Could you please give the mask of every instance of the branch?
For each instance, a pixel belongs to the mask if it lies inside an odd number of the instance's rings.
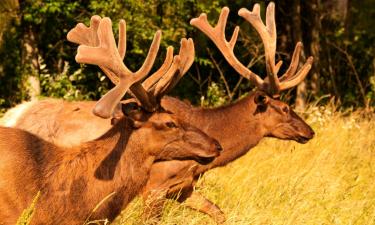
[[[223,72],[220,68],[218,64],[214,58],[209,48],[207,48],[207,51],[215,67],[218,71],[220,75],[220,77],[223,81],[227,92],[228,94],[229,99],[232,100],[232,96],[233,97],[231,90],[230,92],[230,88],[226,80]]]

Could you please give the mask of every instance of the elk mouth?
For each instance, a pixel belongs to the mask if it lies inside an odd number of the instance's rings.
[[[302,136],[300,136],[295,139],[298,143],[305,144],[312,138],[310,138]]]
[[[206,165],[212,162],[216,157],[217,156],[207,157],[195,156],[197,157],[185,157],[170,159],[158,159],[153,162],[155,163],[159,162],[172,161],[176,160],[181,161],[195,161],[200,164],[205,165]]]
[[[199,164],[206,165],[210,163],[216,158],[215,156],[209,157],[202,157],[198,156],[195,158],[195,162],[196,160]]]

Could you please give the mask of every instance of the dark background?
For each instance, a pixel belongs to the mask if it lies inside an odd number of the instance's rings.
[[[195,104],[213,106],[227,103],[244,95],[254,87],[246,80],[242,78],[230,67],[212,42],[199,31],[190,25],[189,21],[203,12],[207,12],[210,23],[215,25],[222,6],[228,6],[231,10],[226,30],[228,40],[236,25],[240,25],[240,34],[235,49],[235,53],[242,63],[249,66],[251,70],[264,77],[265,71],[263,47],[258,35],[250,25],[237,15],[238,9],[245,7],[251,10],[255,3],[260,3],[263,18],[268,1],[220,0],[205,1],[189,0],[169,0],[81,1],[1,0],[0,6],[0,108],[4,110],[22,101],[40,96],[57,97],[72,100],[97,99],[113,85],[96,66],[79,65],[73,60],[77,46],[65,40],[67,32],[79,22],[87,23],[92,15],[109,16],[113,21],[115,31],[119,19],[124,18],[127,22],[127,52],[125,60],[126,65],[134,70],[140,67],[146,55],[154,33],[158,28],[163,30],[162,46],[154,70],[162,63],[167,45],[173,45],[177,54],[181,37],[192,37],[195,43],[196,51],[195,63],[171,94],[188,99]],[[374,107],[375,85],[375,48],[375,0],[355,0],[284,0],[275,2],[278,39],[276,60],[282,59],[284,63],[281,70],[285,70],[289,64],[295,44],[301,40],[304,44],[304,59],[311,55],[315,58],[313,67],[304,83],[293,89],[284,93],[282,99],[303,109],[307,103],[318,102],[323,105],[330,101],[343,108],[352,107]]]

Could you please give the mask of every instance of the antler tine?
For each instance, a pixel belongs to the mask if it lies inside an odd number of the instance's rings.
[[[301,71],[304,71],[306,67],[309,68],[304,75],[304,72],[300,73],[301,72],[296,73],[298,67],[300,55],[301,50],[303,46],[301,42],[297,42],[292,58],[291,63],[287,71],[279,78],[280,82],[284,82],[291,81],[297,79],[297,80],[293,82],[293,83],[297,82],[296,85],[302,81],[306,76],[310,69],[311,69],[313,61],[313,58],[311,57],[306,61],[304,65],[301,69]],[[307,67],[307,64],[311,65],[309,66],[311,67]],[[301,75],[301,78],[297,77]],[[292,83],[292,82],[290,82],[288,83]]]
[[[186,73],[190,68],[194,61],[195,52],[194,43],[192,39],[191,38],[187,39],[182,37],[181,42],[181,47],[179,53],[180,59],[180,63],[178,73],[172,77],[170,84],[166,86],[166,87],[160,95],[163,95],[171,90],[179,81]]]
[[[235,56],[233,50],[238,35],[239,29],[238,25],[235,29],[230,41],[228,42],[225,37],[225,27],[229,11],[229,7],[224,7],[221,12],[217,25],[213,27],[209,24],[207,19],[207,15],[203,13],[197,18],[191,19],[190,24],[194,26],[200,30],[211,39],[222,53],[225,58],[232,67],[241,75],[248,79],[260,89],[264,89],[264,82],[258,75],[254,73],[241,63]]]
[[[239,10],[238,14],[250,23],[256,30],[260,36],[264,45],[266,62],[266,67],[269,85],[267,88],[267,91],[273,94],[278,92],[280,84],[277,75],[278,70],[280,67],[276,67],[275,63],[276,45],[276,35],[275,12],[275,6],[272,1],[267,7],[266,16],[266,24],[265,26],[260,16],[260,4],[255,4],[252,11],[250,11],[245,8]]]
[[[187,72],[193,63],[194,61],[195,52],[194,43],[192,39],[190,37],[189,39],[183,38],[181,41],[181,47],[179,52],[180,58],[181,56],[182,67],[182,71],[180,75],[179,79]]]
[[[123,61],[125,56],[126,50],[126,21],[122,19],[121,19],[119,23],[119,30],[118,47],[118,51],[120,56]],[[115,84],[119,83],[119,77],[117,76],[109,70],[103,67],[100,67],[101,69],[111,81],[114,85]]]
[[[161,35],[161,31],[157,31],[155,35],[147,56],[142,66],[136,73],[145,73],[143,72],[149,73],[156,58],[157,54],[160,44]],[[173,60],[173,47],[167,47],[167,53],[166,58],[163,64],[158,71],[153,74],[148,78],[143,83],[150,85],[154,84],[161,76],[163,74],[167,71],[171,64]],[[125,20],[120,20],[119,27],[119,37],[118,50],[121,57],[124,58],[126,53],[126,24]],[[148,90],[147,85],[141,88],[139,84],[135,84],[130,88],[134,95],[139,92],[138,96],[144,96],[145,98],[149,98],[146,94],[146,90]],[[118,84],[119,80],[117,76],[109,71],[107,75],[114,84]],[[156,81],[153,81],[154,78]]]
[[[136,72],[134,74],[136,75],[149,74],[150,71],[154,63],[159,49],[161,38],[161,32],[159,29],[155,34],[151,45],[149,49],[148,53],[144,62],[140,69]],[[130,88],[130,89],[132,93],[141,103],[143,108],[151,112],[155,111],[157,104],[156,99],[151,96],[147,92],[139,81],[133,84]]]
[[[97,32],[98,30],[99,24],[102,18],[97,15],[93,15],[90,20],[90,25],[91,26],[87,27],[82,23],[77,24],[76,27],[69,31],[67,35],[67,39],[71,42],[81,45],[83,45],[95,47],[99,45],[99,41]],[[119,34],[120,32],[118,43],[119,52],[122,59],[124,59],[126,46],[126,25],[124,20],[121,20],[119,24]],[[103,67],[100,67],[103,71],[111,81],[115,84],[119,83],[119,78],[109,70]]]
[[[99,40],[97,35],[97,31],[101,20],[101,16],[95,15],[91,17],[90,21],[90,25],[91,26],[87,27],[82,23],[78,23],[75,28],[74,28],[68,32],[67,37],[69,41],[77,44],[81,44],[89,46],[96,46],[99,44]]]
[[[94,47],[81,44],[78,48],[76,57],[76,61],[80,63],[85,63],[103,66],[105,66],[113,72],[115,72],[124,76],[125,67],[121,62],[121,58],[117,50],[116,51],[115,41],[113,37],[113,33],[111,27],[112,24],[110,18],[103,18],[100,22],[98,30],[99,46]],[[115,59],[113,63],[111,63],[111,59]],[[100,57],[105,56],[107,57]]]
[[[281,82],[286,80],[295,73],[298,67],[300,54],[301,50],[301,49],[303,46],[301,42],[298,42],[296,45],[293,53],[291,62],[286,72],[280,77],[279,76],[279,81]]]
[[[122,59],[126,58],[125,57],[126,51],[126,32],[126,21],[124,19],[120,19],[119,24],[119,32],[118,47],[118,51]]]
[[[174,56],[172,65],[171,66],[168,70],[161,78],[152,90],[149,91],[152,91],[154,96],[161,96],[161,92],[162,94],[166,88],[170,85],[173,78],[179,69],[180,62],[181,60],[179,55],[175,55],[177,56]]]
[[[182,37],[181,42],[181,47],[179,53],[179,55],[175,56],[173,62],[171,66],[164,76],[158,82],[153,90],[152,90],[155,97],[159,99],[166,93],[170,91],[178,82],[188,70],[191,66],[194,60],[195,51],[194,46],[193,40],[191,38],[187,39]]]
[[[311,68],[313,60],[311,56],[309,58],[300,70],[296,73],[298,67],[300,54],[302,47],[302,43],[300,42],[297,43],[293,54],[291,63],[288,69],[285,74],[278,78],[278,72],[281,66],[281,61],[275,65],[276,41],[275,7],[275,5],[272,1],[267,7],[266,18],[266,25],[264,25],[260,17],[260,9],[259,4],[255,4],[252,12],[245,9],[241,9],[238,14],[244,18],[254,26],[261,38],[265,47],[266,65],[268,80],[265,82],[270,84],[265,86],[267,87],[266,91],[271,94],[276,94],[281,91],[292,87],[297,85],[304,79]]]
[[[142,85],[146,91],[149,91],[162,77],[168,70],[170,67],[173,61],[173,47],[171,46],[170,45],[167,49],[166,57],[165,60],[160,68],[154,73],[145,80],[142,84]]]
[[[310,56],[302,67],[294,76],[290,77],[282,82],[280,84],[280,91],[288,89],[293,87],[297,85],[304,80],[311,68],[312,68],[313,58],[314,57]]]
[[[159,49],[161,38],[161,30],[158,30],[155,34],[151,45],[149,49],[148,53],[145,60],[143,64],[139,70],[134,73],[136,74],[148,74],[150,71],[154,63]]]

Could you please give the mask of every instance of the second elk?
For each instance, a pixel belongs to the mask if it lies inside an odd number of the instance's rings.
[[[123,96],[130,89],[141,108],[132,110],[128,115],[115,120],[113,126],[99,138],[73,147],[61,147],[46,141],[28,132],[14,128],[0,127],[0,212],[1,224],[14,225],[24,209],[28,208],[36,194],[41,192],[30,224],[82,224],[86,221],[104,219],[113,220],[146,184],[152,164],[156,161],[183,160],[196,160],[207,164],[217,156],[222,148],[217,141],[196,128],[182,121],[170,113],[163,110],[158,103],[165,90],[173,87],[177,78],[190,66],[194,52],[192,40],[183,40],[183,48],[187,55],[179,54],[171,61],[171,49],[166,64],[153,75],[162,77],[166,82],[158,90],[151,93],[143,89],[139,82],[149,73],[156,56],[160,40],[160,32],[157,32],[144,65],[136,72],[132,72],[121,62],[125,51],[125,21],[120,21],[120,39],[118,49],[113,36],[111,19],[96,16],[91,19],[90,28],[80,24],[71,31],[69,38],[80,44],[76,58],[77,62],[98,65],[108,74],[115,74],[118,79],[118,84],[97,102],[94,108],[95,115],[106,118],[113,116]],[[92,210],[97,206],[96,212]]]

